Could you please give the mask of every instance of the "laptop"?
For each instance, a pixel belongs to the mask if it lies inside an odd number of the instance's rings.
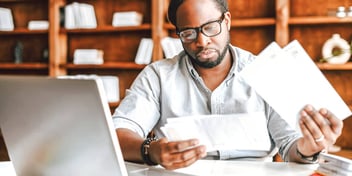
[[[139,175],[179,175],[182,173],[176,173],[159,168],[152,169],[144,165],[130,163],[124,162],[122,154],[113,124],[102,81],[98,79],[87,79],[83,80],[71,79],[60,79],[48,77],[34,76],[0,76],[0,125],[7,149],[15,171],[18,176],[39,176],[43,175],[48,176],[72,176],[83,175],[88,176],[93,175],[116,176]]]

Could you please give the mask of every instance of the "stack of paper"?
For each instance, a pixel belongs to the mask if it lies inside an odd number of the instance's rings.
[[[97,27],[97,23],[94,8],[91,4],[79,3],[75,2],[73,3],[65,6],[65,28],[69,29],[82,28],[95,28]]]
[[[11,11],[11,9],[5,8],[0,7],[0,31],[10,31],[14,30],[14,26],[13,19]]]
[[[323,161],[319,163],[319,167],[316,170],[317,173],[324,175],[328,175],[344,176],[352,176],[352,160],[339,156],[334,155],[325,153],[321,153],[319,156],[320,159],[323,160]]]
[[[154,46],[153,41],[151,38],[142,38],[139,45],[135,59],[135,63],[140,64],[149,64],[151,62],[152,58],[153,46]]]
[[[169,141],[175,141],[191,139],[195,138],[200,140],[200,144],[206,145],[207,151],[226,150],[248,150],[269,151],[271,146],[266,121],[265,114],[262,112],[256,112],[258,113],[242,114],[212,115],[204,115],[168,118],[166,124],[161,129],[162,131]]]
[[[161,45],[166,59],[167,58],[171,58],[180,53],[183,49],[183,47],[180,39],[179,38],[165,37],[161,40]]]
[[[299,131],[298,120],[300,110],[307,104],[311,104],[317,109],[322,108],[326,108],[333,112],[339,119],[344,119],[351,115],[351,111],[320,70],[308,55],[300,44],[295,40],[282,49],[274,42],[269,45],[266,49],[259,54],[258,58],[244,68],[239,74],[241,78],[255,89],[259,95],[263,97],[269,105],[273,107],[278,114],[288,122],[291,126]]]

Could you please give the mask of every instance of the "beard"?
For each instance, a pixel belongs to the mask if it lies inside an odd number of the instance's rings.
[[[222,51],[218,50],[216,50],[217,54],[218,54],[218,58],[216,60],[212,61],[206,60],[207,61],[202,61],[196,56],[194,57],[191,55],[185,50],[185,51],[189,58],[191,58],[192,62],[200,67],[205,68],[213,68],[221,63],[225,56],[227,51],[228,51],[229,47],[229,42],[230,44],[229,37],[228,39],[225,46]],[[202,48],[205,49],[207,48]]]

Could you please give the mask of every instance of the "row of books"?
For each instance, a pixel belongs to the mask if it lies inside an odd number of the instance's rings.
[[[69,29],[86,28],[96,28],[97,26],[97,21],[94,6],[90,4],[84,3],[73,2],[73,3],[66,5],[61,13],[63,13],[61,19],[62,17],[63,22],[60,23],[64,24],[65,28]],[[134,11],[126,11],[124,12],[114,12],[113,17],[112,26],[137,26],[142,24],[143,15],[141,13]]]
[[[103,57],[104,53],[102,50],[96,49],[77,49],[74,52],[73,64],[102,64],[105,62],[104,61]],[[149,64],[152,60],[152,55],[154,44],[153,40],[150,38],[142,38],[139,45],[135,58],[135,63],[140,64]],[[161,40],[161,44],[164,54],[166,58],[171,58],[176,55],[183,50],[183,48],[181,42],[178,38],[177,38],[166,37]]]
[[[150,63],[152,59],[153,41],[151,38],[142,38],[139,45],[135,59],[135,63],[140,64],[148,64]],[[176,55],[183,50],[182,44],[180,40],[177,38],[168,37],[164,37],[161,41],[161,45],[165,56],[165,58],[171,58]]]

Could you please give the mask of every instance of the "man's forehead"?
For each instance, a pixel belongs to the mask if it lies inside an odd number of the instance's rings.
[[[215,20],[221,15],[221,12],[216,7],[213,1],[211,0],[185,0],[180,6],[177,11],[176,14],[177,18],[177,25],[178,27],[187,26],[191,27],[194,26],[198,26],[205,23],[210,21]]]

